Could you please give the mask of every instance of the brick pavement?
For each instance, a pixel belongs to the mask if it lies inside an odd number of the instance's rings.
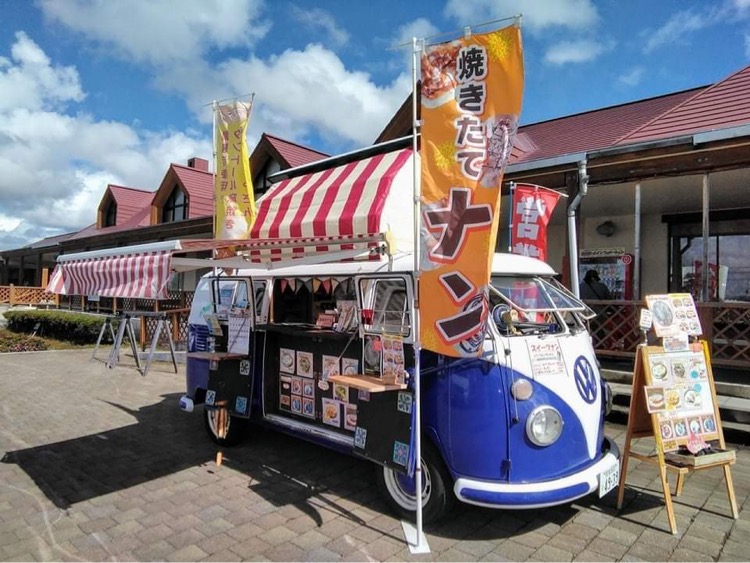
[[[735,561],[750,560],[750,510],[745,510],[750,489],[750,450],[738,448],[738,462],[732,470],[741,518],[735,521],[730,516],[721,470],[706,470],[692,475],[675,503],[679,533],[671,535],[655,467],[632,461],[624,510],[616,513],[614,493],[600,500],[593,496],[567,506],[543,510],[497,511],[462,505],[445,522],[427,529],[431,554],[412,557],[404,544],[400,524],[375,491],[372,465],[271,431],[258,430],[251,441],[224,452],[224,465],[215,467],[216,448],[205,435],[200,413],[184,414],[176,405],[183,388],[183,374],[174,374],[169,364],[156,363],[146,378],[140,376],[127,357],[111,371],[85,351],[0,354],[0,560],[127,560],[150,561],[244,560],[367,561],[414,560],[465,561],[613,561],[618,560]],[[625,427],[609,424],[608,432],[622,445]]]

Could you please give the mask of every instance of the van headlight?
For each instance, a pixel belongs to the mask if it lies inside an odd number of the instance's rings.
[[[548,405],[544,405],[534,409],[528,416],[526,424],[526,432],[529,439],[532,443],[538,446],[548,446],[554,443],[561,435],[563,424],[562,418],[559,412],[554,408]]]

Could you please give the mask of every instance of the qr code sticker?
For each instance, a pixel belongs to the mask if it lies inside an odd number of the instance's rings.
[[[398,392],[398,398],[397,407],[398,411],[408,414],[412,414],[412,395],[409,393]]]
[[[246,414],[247,410],[247,398],[242,396],[238,396],[236,400],[235,411],[242,414]]]
[[[393,461],[397,464],[404,466],[406,466],[408,458],[409,446],[406,444],[395,440],[394,444],[393,457]]]
[[[367,434],[367,430],[361,427],[357,427],[355,431],[355,438],[354,443],[355,447],[360,449],[364,449],[366,445]]]
[[[206,396],[205,401],[207,405],[214,405],[216,397],[216,392],[213,390],[209,390],[206,392]]]

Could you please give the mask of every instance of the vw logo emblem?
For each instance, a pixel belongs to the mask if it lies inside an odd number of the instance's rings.
[[[591,404],[597,399],[597,383],[593,367],[587,359],[583,356],[579,356],[575,361],[573,370],[575,382],[579,393],[586,403]]]

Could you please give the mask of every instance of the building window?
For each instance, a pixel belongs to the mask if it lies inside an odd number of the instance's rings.
[[[254,194],[256,198],[265,193],[270,188],[271,183],[268,179],[269,176],[281,171],[281,165],[276,161],[272,159],[269,159],[264,167],[257,173],[253,179],[253,184]]]
[[[711,212],[708,242],[708,297],[702,300],[704,246],[700,222],[688,222],[670,225],[670,291],[691,292],[696,300],[705,301],[718,301],[733,300],[750,301],[750,254],[746,251],[750,246],[750,222],[745,219],[716,219],[716,214]]]
[[[102,227],[110,227],[116,225],[117,205],[115,201],[110,201],[104,211],[103,223]]]
[[[162,223],[166,223],[184,220],[188,218],[188,201],[185,193],[179,186],[175,186],[169,197],[165,203],[162,212]]]

